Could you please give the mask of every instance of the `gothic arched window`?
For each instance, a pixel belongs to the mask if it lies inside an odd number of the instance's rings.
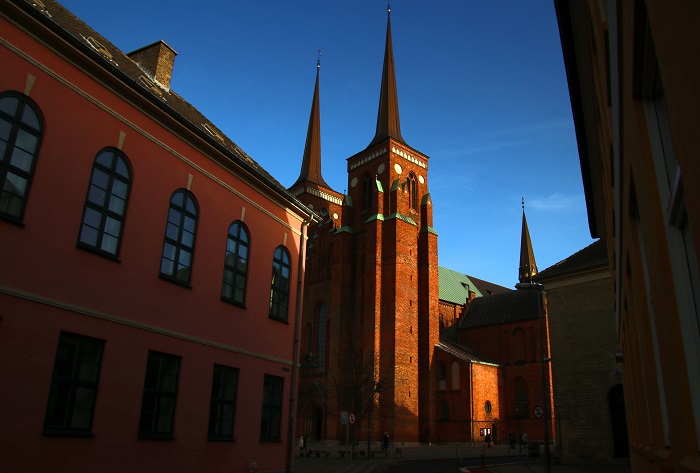
[[[372,204],[372,181],[368,173],[365,173],[362,179],[362,195],[361,210],[365,210],[370,208]]]
[[[326,347],[327,342],[326,338],[327,334],[326,327],[326,311],[324,302],[318,302],[316,309],[316,339],[317,361],[317,369],[319,373],[325,373]]]
[[[417,211],[418,207],[418,201],[417,180],[416,175],[412,172],[410,172],[408,177],[407,182],[409,197],[409,205],[412,210]]]
[[[512,338],[513,338],[512,349],[513,363],[523,363],[527,361],[526,352],[526,339],[525,332],[522,328],[518,327],[513,331]]]
[[[460,369],[458,361],[454,360],[451,366],[451,390],[459,390],[460,386]]]

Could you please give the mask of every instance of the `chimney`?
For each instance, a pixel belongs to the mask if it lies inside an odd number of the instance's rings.
[[[167,89],[169,89],[171,80],[175,57],[178,53],[166,43],[162,40],[134,51],[127,55],[130,59],[139,64],[141,68],[147,72],[157,83]]]

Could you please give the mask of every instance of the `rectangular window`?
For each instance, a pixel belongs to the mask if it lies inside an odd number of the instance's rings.
[[[150,438],[172,438],[179,373],[181,357],[150,351],[148,355],[142,402],[139,426],[139,436]]]
[[[82,336],[66,333],[60,333],[44,426],[44,433],[74,435],[79,434],[90,435],[96,399],[104,341]]]
[[[209,439],[214,440],[233,440],[233,431],[235,411],[238,374],[238,369],[219,365],[214,365],[211,396],[208,435]]]
[[[261,441],[279,441],[281,437],[282,405],[282,396],[284,379],[280,377],[269,375],[265,375],[264,381],[261,426],[261,433],[260,437]]]

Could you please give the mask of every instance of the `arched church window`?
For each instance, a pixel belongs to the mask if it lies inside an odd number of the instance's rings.
[[[320,374],[325,372],[326,350],[326,312],[325,305],[322,301],[317,304],[316,315],[316,330],[317,370]]]
[[[446,390],[446,376],[447,378],[446,366],[444,362],[442,361],[441,360],[438,364],[438,389],[442,391]]]
[[[512,388],[512,397],[513,418],[519,419],[528,418],[530,410],[529,399],[529,389],[526,381],[521,377],[517,376],[513,379]]]
[[[411,209],[417,211],[418,207],[418,203],[417,180],[416,175],[412,172],[410,172],[408,177],[407,182],[409,197],[409,204]]]
[[[526,341],[525,332],[522,328],[518,327],[513,332],[512,339],[513,337],[512,349],[513,361],[516,363],[523,363],[527,361],[526,354]]]
[[[302,351],[302,355],[305,356],[310,353],[313,353],[313,328],[311,323],[307,323],[304,329],[304,335],[302,343],[303,343]]]
[[[440,420],[446,421],[449,420],[449,404],[446,400],[442,400],[441,402],[440,409]]]
[[[451,386],[452,390],[460,390],[460,369],[458,361],[454,360],[451,366]]]
[[[370,208],[372,204],[372,181],[368,173],[365,173],[362,179],[362,195],[361,210],[365,210]]]

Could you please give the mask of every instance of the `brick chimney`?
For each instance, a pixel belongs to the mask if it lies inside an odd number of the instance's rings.
[[[127,56],[135,62],[163,87],[169,89],[171,80],[175,57],[178,53],[166,43],[162,40],[131,52]]]

